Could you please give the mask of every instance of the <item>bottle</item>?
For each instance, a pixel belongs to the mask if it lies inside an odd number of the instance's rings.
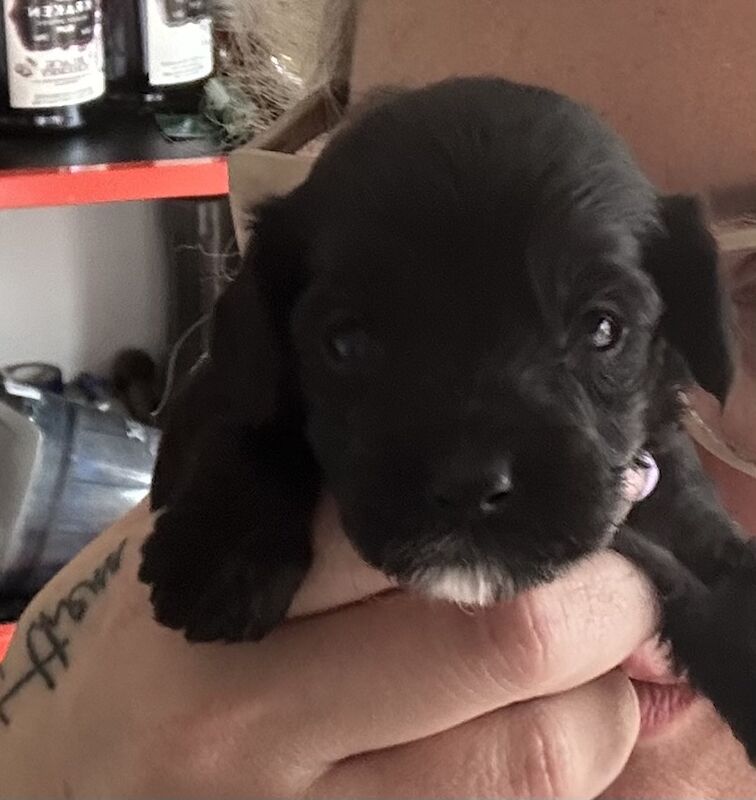
[[[88,107],[105,94],[104,52],[100,0],[0,0],[0,128],[36,128],[62,130],[80,127],[85,124]]]
[[[205,80],[213,72],[213,46],[211,0],[105,0],[105,14],[109,95],[120,100],[134,99],[153,108],[180,112],[196,110]]]

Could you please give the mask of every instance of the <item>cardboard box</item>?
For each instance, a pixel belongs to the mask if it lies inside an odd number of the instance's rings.
[[[268,151],[249,146],[238,149],[231,154],[228,161],[231,211],[239,247],[243,250],[247,243],[251,209],[267,197],[288,193],[306,178],[314,159],[312,157]]]

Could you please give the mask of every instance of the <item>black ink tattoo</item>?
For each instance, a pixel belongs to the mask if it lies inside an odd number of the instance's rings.
[[[5,674],[0,664],[0,723],[6,726],[10,725],[11,719],[7,710],[8,703],[17,695],[24,686],[36,679],[41,680],[50,691],[58,685],[53,667],[57,663],[66,671],[70,663],[68,648],[71,641],[57,630],[64,616],[77,625],[86,615],[92,599],[97,596],[106,588],[109,578],[120,570],[126,542],[125,538],[95,571],[90,579],[79,582],[59,601],[52,614],[42,610],[28,627],[26,633],[26,649],[30,664],[29,669],[9,687],[4,690]]]

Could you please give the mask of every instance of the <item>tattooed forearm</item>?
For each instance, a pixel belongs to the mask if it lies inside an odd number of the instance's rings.
[[[42,681],[48,689],[53,690],[57,686],[56,667],[67,670],[70,663],[68,652],[70,641],[60,630],[61,622],[66,618],[76,625],[83,620],[93,599],[103,592],[111,576],[120,570],[126,542],[125,538],[115,550],[110,553],[89,579],[79,582],[58,603],[52,613],[41,611],[28,626],[25,636],[25,644],[29,667],[19,678],[8,686],[5,672],[0,664],[0,724],[9,726],[11,722],[8,706],[25,686],[35,680]]]

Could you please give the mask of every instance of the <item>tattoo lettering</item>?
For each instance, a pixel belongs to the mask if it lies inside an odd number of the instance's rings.
[[[6,675],[0,664],[0,723],[8,727],[11,721],[8,710],[8,703],[28,684],[35,680],[42,681],[49,690],[55,689],[57,682],[55,666],[68,670],[70,662],[68,651],[70,641],[59,628],[65,618],[78,625],[84,618],[93,599],[104,591],[111,576],[119,571],[126,543],[124,539],[115,550],[111,552],[89,578],[78,583],[60,600],[52,613],[42,610],[27,628],[25,638],[26,650],[30,664],[29,669],[9,687],[5,687]]]

